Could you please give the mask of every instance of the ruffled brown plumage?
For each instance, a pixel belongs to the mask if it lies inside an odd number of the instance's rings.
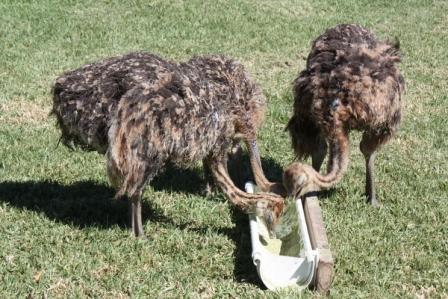
[[[107,152],[109,178],[118,189],[117,197],[126,196],[132,203],[132,228],[136,236],[143,235],[140,201],[145,185],[169,162],[181,167],[189,167],[204,160],[218,184],[230,200],[244,211],[261,213],[272,222],[280,215],[283,205],[281,197],[270,194],[250,195],[236,188],[228,175],[226,167],[227,154],[235,140],[243,140],[248,146],[251,165],[257,182],[266,192],[277,186],[267,181],[262,170],[256,142],[256,133],[263,120],[265,105],[265,100],[260,88],[249,75],[242,64],[235,60],[218,55],[196,57],[184,63],[174,63],[148,53],[132,53],[127,55],[108,59],[88,65],[67,73],[58,78],[53,89],[54,98],[53,112],[61,129],[63,142],[68,145],[74,144],[103,153]]]
[[[301,159],[311,155],[314,170],[303,165],[294,164],[285,172],[284,180],[289,192],[300,194],[333,186],[341,179],[347,168],[349,152],[349,130],[358,130],[364,132],[360,147],[366,159],[366,191],[369,201],[373,204],[377,204],[373,184],[373,161],[375,151],[392,137],[398,129],[401,118],[402,95],[404,91],[404,80],[397,66],[401,59],[399,44],[381,41],[367,29],[357,25],[342,24],[328,30],[314,41],[305,68],[294,81],[293,87],[294,97],[294,113],[287,126],[297,158]],[[328,146],[330,152],[326,176],[318,173],[326,154]]]

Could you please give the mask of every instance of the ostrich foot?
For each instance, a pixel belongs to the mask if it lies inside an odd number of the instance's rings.
[[[372,206],[376,208],[378,208],[382,206],[381,202],[376,199],[376,196],[371,197],[369,196],[368,195],[367,203],[368,203]]]

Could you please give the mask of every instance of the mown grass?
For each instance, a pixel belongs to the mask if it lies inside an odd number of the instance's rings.
[[[57,145],[59,136],[53,119],[46,117],[51,101],[49,93],[52,80],[62,72],[98,58],[139,50],[154,52],[171,59],[182,60],[201,53],[223,53],[239,58],[262,85],[269,102],[269,113],[259,139],[268,177],[279,180],[282,167],[293,161],[289,138],[283,129],[292,111],[291,81],[304,64],[311,40],[328,27],[345,21],[364,24],[383,37],[399,37],[405,56],[402,67],[407,83],[405,118],[399,135],[379,153],[377,160],[377,189],[384,206],[377,210],[363,203],[364,164],[357,148],[358,134],[353,134],[351,164],[347,175],[334,191],[323,197],[321,203],[332,249],[336,259],[335,274],[331,295],[336,298],[448,297],[448,208],[446,203],[448,191],[448,80],[448,4],[443,1],[342,1],[304,0],[254,1],[88,1],[3,1],[0,5],[0,297],[5,298],[71,297],[226,298],[250,298],[315,297],[311,291],[300,293],[293,290],[273,292],[264,290],[251,263],[247,217],[232,209],[220,192],[208,197],[200,195],[204,185],[199,168],[183,171],[169,170],[158,178],[145,194],[145,230],[150,238],[146,242],[131,238],[126,227],[126,204],[112,201],[113,191],[106,181],[103,157],[96,154],[70,150]]]

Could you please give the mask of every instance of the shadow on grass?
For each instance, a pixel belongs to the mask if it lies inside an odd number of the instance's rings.
[[[92,181],[83,181],[68,185],[61,184],[53,181],[37,181],[15,182],[6,181],[0,183],[0,201],[5,202],[14,207],[43,213],[51,220],[68,224],[79,228],[92,227],[106,228],[116,225],[123,228],[128,228],[128,202],[113,199],[115,191],[109,186]],[[256,269],[252,262],[251,255],[250,233],[247,215],[232,207],[232,219],[235,224],[235,228],[218,228],[213,230],[217,233],[225,235],[235,243],[234,260],[234,274],[237,281],[256,285],[262,288],[262,284],[257,275]],[[160,222],[194,231],[200,234],[207,232],[208,227],[195,227],[190,223],[177,224],[163,214],[160,208],[143,201],[143,218],[156,222]]]
[[[76,226],[81,228],[93,226],[103,228],[107,228],[114,225],[122,227],[127,227],[128,223],[128,203],[122,200],[113,200],[115,190],[109,186],[92,181],[83,181],[68,185],[61,184],[53,181],[46,181],[8,182],[0,182],[0,201],[6,202],[15,207],[44,213],[50,219]],[[159,210],[155,209],[146,202],[143,202],[143,217],[152,219],[156,221],[166,222],[167,220]]]
[[[204,196],[207,182],[204,176],[202,166],[192,169],[180,169],[168,164],[164,171],[157,175],[150,184],[155,191],[168,191],[195,195],[200,196]],[[254,180],[247,153],[243,153],[241,161],[229,159],[228,168],[229,174],[236,186],[243,191],[245,182]],[[262,159],[262,164],[266,177],[273,182],[280,182],[282,177],[283,170],[277,162],[271,158]],[[213,183],[213,179],[211,177],[206,179],[213,184],[213,190],[220,192],[219,188]]]
[[[228,237],[235,243],[234,258],[234,276],[237,282],[244,283],[248,283],[256,286],[262,289],[266,289],[258,275],[257,270],[252,259],[252,251],[250,229],[248,216],[235,208],[232,208],[232,220],[235,224],[235,228],[230,233]]]
[[[204,193],[206,183],[203,177],[202,173],[199,168],[189,169],[183,169],[177,168],[172,165],[168,165],[160,174],[156,176],[150,184],[154,190],[159,191],[169,191],[181,193],[185,193],[195,195],[203,195]]]
[[[255,266],[252,260],[251,243],[251,239],[248,215],[243,213],[235,207],[231,207],[231,214],[232,222],[236,224],[234,228],[218,228],[213,230],[217,233],[224,235],[233,241],[235,245],[234,255],[234,276],[237,282],[251,284],[262,289],[266,289],[259,277]],[[200,171],[188,170],[182,170],[170,167],[151,184],[155,190],[170,190],[180,192],[198,194],[203,194],[206,183]],[[241,161],[229,159],[228,167],[229,173],[232,179],[240,189],[244,189],[244,183],[248,181],[254,181],[247,153],[243,153]],[[283,171],[282,167],[274,160],[270,158],[262,158],[262,166],[267,178],[272,181],[280,182]],[[177,224],[177,227],[194,231],[199,234],[205,234],[209,228],[203,227],[196,227],[188,222],[183,224]],[[217,197],[211,196],[207,199],[212,200]]]
[[[238,165],[239,161],[230,159],[228,165],[229,173],[232,179],[235,183],[240,189],[244,190],[244,186],[245,182],[250,181],[254,181],[253,174],[251,170],[248,154],[245,151],[242,156],[242,161],[241,165]],[[281,182],[282,178],[283,170],[281,166],[272,158],[268,157],[269,158],[261,158],[262,166],[264,172],[267,179],[273,182]]]
[[[246,283],[251,284],[261,289],[265,290],[266,288],[263,284],[257,273],[257,270],[252,260],[251,239],[248,215],[240,211],[236,207],[231,207],[231,217],[232,221],[236,226],[232,228],[227,227],[221,228],[212,228],[213,233],[224,235],[235,244],[235,249],[233,253],[234,261],[234,267],[233,274],[236,281],[240,283]],[[186,230],[194,232],[198,234],[205,234],[211,230],[206,227],[198,227],[191,223],[184,223],[175,225],[182,230]]]
[[[71,225],[80,228],[90,227],[107,228],[117,225],[123,228],[128,228],[128,202],[121,200],[113,200],[115,190],[107,185],[92,181],[82,181],[67,185],[52,181],[27,181],[23,182],[5,181],[0,183],[0,201],[5,202],[14,207],[43,213],[51,220]],[[235,208],[232,208],[232,220],[235,224],[235,228],[218,228],[213,230],[218,234],[223,234],[235,243],[234,260],[234,276],[237,281],[243,283],[249,283],[263,288],[252,261],[250,235],[248,216]],[[202,194],[205,187],[205,182],[200,172],[196,169],[190,170],[184,170],[168,167],[166,171],[160,175],[150,185],[156,190],[167,190],[178,192],[196,194]],[[159,222],[185,229],[192,230],[200,234],[209,231],[208,227],[196,227],[190,223],[176,223],[170,218],[165,216],[160,208],[147,201],[142,202],[143,219],[149,219],[154,222]],[[267,173],[269,178],[281,176],[281,168],[274,160],[263,160],[263,166]],[[250,179],[251,173],[249,167],[243,167],[248,171],[242,176],[244,182]],[[235,170],[229,164],[229,172],[235,175]],[[248,161],[247,155],[244,160]]]
[[[330,188],[330,189],[318,191],[316,194],[318,197],[320,201],[328,200],[335,194],[337,189],[335,188]]]
[[[235,243],[234,260],[234,276],[236,280],[241,283],[248,283],[265,290],[266,288],[263,284],[257,273],[257,269],[253,263],[252,256],[252,251],[250,229],[248,215],[243,213],[233,206],[231,210],[232,216],[232,222],[235,223],[235,227],[226,235]],[[244,189],[244,183],[248,181],[254,181],[253,175],[251,171],[248,154],[244,152],[243,157],[243,167],[235,165],[236,161],[229,160],[229,172],[236,185],[241,189]],[[262,166],[268,180],[275,182],[281,182],[283,170],[281,166],[276,161],[271,158],[262,158]],[[237,174],[238,169],[240,170],[241,174]]]
[[[115,190],[106,184],[102,184],[94,181],[82,181],[67,185],[52,181],[28,181],[22,182],[6,181],[0,183],[0,201],[7,202],[16,207],[45,213],[51,219],[75,225],[79,227],[93,226],[106,227],[113,225],[126,226],[128,219],[127,211],[128,207],[128,202],[113,199]],[[196,169],[177,169],[173,167],[167,167],[166,171],[160,174],[150,185],[157,191],[166,190],[197,195],[203,194],[205,183],[200,172]],[[171,222],[163,214],[160,209],[156,208],[147,201],[143,201],[143,217],[154,221]],[[275,167],[268,166],[269,169],[279,169],[273,160],[268,160],[267,165],[274,165]]]

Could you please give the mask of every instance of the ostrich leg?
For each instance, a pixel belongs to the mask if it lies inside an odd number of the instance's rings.
[[[206,159],[203,159],[203,165],[204,179],[206,183],[204,192],[207,196],[212,194],[213,188],[214,183],[212,173],[208,163]]]
[[[365,188],[366,192],[367,200],[372,206],[379,206],[380,204],[376,197],[375,191],[374,176],[374,168],[375,152],[381,144],[385,143],[390,137],[389,135],[384,136],[382,135],[376,135],[369,132],[365,132],[362,137],[360,148],[365,158],[366,168],[366,184]]]
[[[141,238],[145,238],[144,231],[143,232],[142,218],[141,201],[139,196],[131,199],[131,204],[130,202],[131,208],[131,223],[132,231],[135,237]]]
[[[372,152],[372,153],[366,156],[365,155],[366,163],[366,193],[368,202],[373,206],[378,206],[380,205],[377,199],[376,198],[375,190],[374,177],[374,164],[375,152]]]
[[[142,207],[141,200],[145,183],[146,182],[153,178],[159,168],[154,168],[154,172],[150,173],[146,171],[147,167],[140,167],[139,171],[130,176],[126,176],[123,178],[117,166],[117,164],[113,158],[110,150],[107,154],[107,173],[110,181],[114,187],[118,189],[118,190],[115,196],[116,199],[126,199],[129,203],[129,220],[133,235],[140,238],[145,238],[142,222]],[[140,164],[141,166],[145,164]]]
[[[214,181],[213,178],[213,174],[207,161],[207,157],[202,160],[203,166],[204,178],[206,182],[205,190],[205,195],[211,195],[213,192],[214,187],[216,186]],[[231,157],[225,156],[223,161],[225,169],[225,170],[228,174],[228,163],[230,159],[231,161],[233,157]],[[230,156],[234,153],[229,153]],[[237,170],[240,171],[240,168]]]

